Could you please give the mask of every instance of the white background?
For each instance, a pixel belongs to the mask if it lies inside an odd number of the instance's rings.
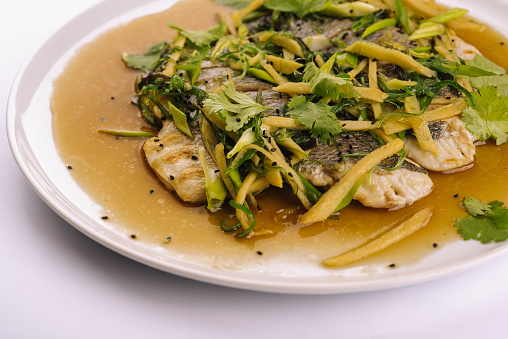
[[[9,90],[17,71],[35,49],[53,32],[83,10],[94,5],[100,0],[49,0],[41,1],[28,0],[24,1],[3,1],[0,5],[0,106],[2,110],[0,144],[0,338],[235,338],[488,338],[507,338],[506,318],[508,309],[508,256],[504,256],[474,269],[445,278],[413,286],[376,292],[321,296],[283,295],[236,290],[193,281],[158,271],[118,255],[84,236],[52,211],[31,188],[13,160],[5,133],[5,110]]]

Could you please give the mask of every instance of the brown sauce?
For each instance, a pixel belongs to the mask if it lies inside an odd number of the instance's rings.
[[[226,9],[206,0],[187,0],[164,12],[141,18],[107,32],[81,49],[69,63],[64,72],[55,82],[51,106],[53,113],[54,138],[60,155],[66,165],[72,166],[72,175],[85,192],[103,208],[103,213],[109,217],[105,223],[112,224],[125,236],[136,235],[136,240],[179,255],[187,260],[203,260],[217,266],[231,268],[240,267],[245,260],[261,264],[283,260],[318,266],[321,260],[345,251],[367,238],[398,222],[423,207],[434,206],[434,213],[430,224],[410,237],[372,257],[354,264],[406,265],[416,261],[437,248],[459,239],[454,223],[456,217],[463,217],[467,214],[459,207],[462,197],[473,196],[484,201],[500,200],[508,203],[508,145],[497,147],[490,143],[477,148],[476,164],[472,169],[454,174],[430,174],[435,186],[432,194],[409,207],[396,211],[389,211],[365,208],[354,202],[340,214],[339,219],[307,226],[299,225],[297,219],[303,212],[303,208],[287,189],[275,197],[272,190],[262,194],[258,199],[263,210],[256,215],[257,226],[274,230],[273,235],[240,240],[221,231],[219,224],[231,210],[212,215],[202,207],[185,204],[163,187],[146,165],[141,149],[144,139],[117,138],[99,133],[98,129],[119,129],[130,130],[151,129],[130,101],[133,94],[133,84],[138,72],[126,68],[120,59],[122,52],[143,53],[151,44],[170,39],[174,33],[166,24],[169,20],[186,29],[201,30],[216,23],[214,12]],[[470,35],[467,40],[478,46],[484,54],[508,69],[508,46],[500,44],[504,37],[489,29],[487,34],[478,37]]]

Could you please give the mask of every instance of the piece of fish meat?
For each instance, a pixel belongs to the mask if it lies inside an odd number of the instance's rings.
[[[179,130],[173,120],[167,119],[163,121],[163,127],[157,135],[145,141],[143,148],[148,165],[152,168],[154,172],[161,181],[170,191],[174,191],[183,201],[193,203],[206,203],[205,176],[203,166],[199,158],[198,146],[204,147],[203,141],[199,132],[199,128],[193,128],[194,139],[190,138]],[[215,171],[219,169],[209,154],[205,151],[205,162],[210,171]]]
[[[411,204],[427,195],[432,191],[433,185],[432,181],[429,177],[426,170],[411,162],[405,161],[401,167],[395,170],[377,169],[367,178],[361,184],[354,197],[365,206],[377,208],[398,209]],[[368,133],[360,132],[343,132],[336,138],[337,146],[331,145],[319,145],[309,150],[309,159],[300,162],[299,173],[313,185],[327,189],[331,187],[344,176],[346,172],[358,162],[360,158],[343,157],[342,155],[364,152],[371,152],[380,145]],[[393,168],[398,161],[398,157],[394,156],[383,161],[380,165],[387,168]]]
[[[433,153],[425,151],[420,148],[416,139],[412,134],[408,133],[404,138],[406,151],[408,157],[426,169],[433,171],[447,171],[461,169],[459,168],[467,169],[469,165],[473,164],[476,152],[476,148],[474,144],[475,140],[474,136],[469,132],[462,121],[458,117],[453,118],[432,123],[431,133],[439,155],[434,155]]]

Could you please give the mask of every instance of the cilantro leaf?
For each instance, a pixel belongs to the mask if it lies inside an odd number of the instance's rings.
[[[476,199],[470,197],[464,200],[462,204],[471,215],[464,218],[457,218],[455,225],[458,229],[458,233],[461,234],[464,240],[468,240],[472,239],[480,241],[484,244],[492,242],[500,242],[508,239],[508,209],[504,207],[502,202],[498,201],[493,201],[488,204],[485,204]],[[474,215],[477,211],[479,214]]]
[[[469,80],[472,86],[477,89],[487,86],[491,85],[497,87],[499,91],[501,96],[508,96],[508,75],[506,75],[506,71],[503,67],[499,66],[485,57],[481,55],[476,55],[474,59],[464,61],[466,65],[473,66],[495,74],[491,76],[487,76],[471,77]]]
[[[470,198],[465,198],[462,203],[463,207],[467,210],[470,215],[475,216],[481,215],[485,215],[485,213],[491,212],[491,206],[488,204],[483,203],[480,201],[472,197],[468,197]]]
[[[337,136],[342,130],[340,123],[331,110],[331,107],[323,101],[315,103],[308,101],[305,96],[297,96],[299,97],[292,98],[288,104],[288,106],[291,110],[287,112],[289,116],[294,118],[301,123],[310,129],[311,136],[315,138],[319,138],[323,144],[330,142],[331,138]]]
[[[496,140],[496,144],[499,145],[508,142],[508,97],[501,97],[494,86],[481,87],[478,92],[471,93],[475,101],[475,106],[467,107],[463,110],[462,119],[469,131],[475,135],[480,140],[486,140],[492,137]]]
[[[191,79],[191,84],[193,85],[199,76],[201,71],[201,62],[205,59],[210,48],[210,45],[203,45],[196,49],[193,53],[186,61],[186,63],[182,65],[182,64],[177,65],[177,69],[183,70],[187,71]]]
[[[214,42],[218,40],[226,34],[227,30],[226,24],[222,20],[218,24],[204,31],[195,31],[185,30],[181,28],[170,22],[168,23],[171,28],[178,30],[180,34],[184,36],[192,42],[197,45],[210,45]]]
[[[323,10],[326,5],[328,1],[326,0],[269,0],[264,2],[264,6],[266,8],[283,12],[292,12],[296,14],[299,18],[303,18],[305,15]]]
[[[313,62],[308,62],[306,65],[304,70],[303,81],[311,83],[311,91],[316,95],[318,95],[324,98],[329,98],[335,101],[339,99],[342,96],[347,97],[351,97],[354,92],[352,84],[348,77],[346,78],[329,74],[320,70]]]
[[[250,121],[249,120],[258,114],[272,108],[265,107],[257,103],[246,94],[237,92],[233,84],[228,82],[223,89],[216,94],[210,94],[208,98],[204,101],[204,106],[208,108],[213,112],[217,113],[226,121],[226,131],[237,131]]]
[[[122,53],[122,59],[127,66],[133,69],[147,71],[151,69],[155,62],[159,60],[162,51],[168,46],[166,42],[162,42],[157,44],[150,46],[146,54],[134,54]]]

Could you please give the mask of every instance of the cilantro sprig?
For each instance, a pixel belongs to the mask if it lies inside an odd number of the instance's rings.
[[[237,132],[252,119],[256,115],[272,108],[266,107],[257,103],[246,94],[237,92],[233,84],[228,82],[223,89],[216,94],[210,94],[208,98],[204,101],[204,106],[210,109],[212,112],[217,113],[222,116],[226,123],[226,130]]]
[[[467,210],[470,215],[464,218],[458,218],[454,226],[458,227],[458,233],[461,234],[464,240],[468,240],[472,239],[477,240],[484,244],[492,242],[500,242],[508,239],[508,210],[501,201],[493,201],[486,204],[475,198],[470,197],[463,200],[462,205]]]
[[[287,112],[289,116],[294,118],[301,123],[310,129],[311,136],[314,138],[319,138],[322,143],[325,144],[331,141],[331,138],[337,136],[342,130],[340,123],[332,111],[330,106],[321,100],[316,103],[307,100],[305,96],[299,96],[290,100],[288,106],[291,110]]]
[[[463,110],[462,120],[470,132],[480,140],[486,140],[492,137],[496,140],[496,144],[499,145],[508,142],[508,97],[504,97],[500,96],[495,86],[481,87],[478,92],[472,93],[475,103],[474,105],[467,107]]]

